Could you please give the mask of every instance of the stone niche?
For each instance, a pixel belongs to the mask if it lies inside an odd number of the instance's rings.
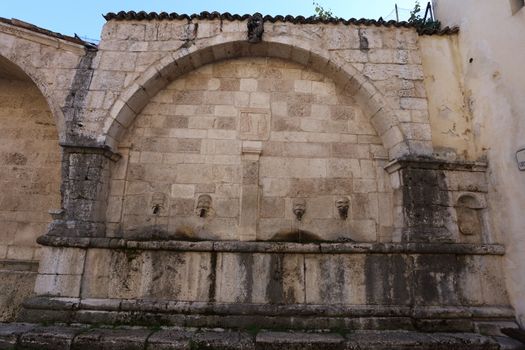
[[[392,229],[392,193],[387,175],[383,168],[387,154],[368,119],[354,99],[343,94],[333,82],[325,76],[298,64],[271,58],[244,58],[209,64],[178,78],[152,98],[137,118],[119,147],[122,159],[113,166],[107,218],[108,235],[127,238],[154,239],[319,241],[349,241],[374,242],[388,237]],[[301,203],[302,210],[297,210],[297,203]],[[199,207],[205,201],[207,208]]]

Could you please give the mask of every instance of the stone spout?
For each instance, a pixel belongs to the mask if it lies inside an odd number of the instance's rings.
[[[346,220],[348,216],[349,204],[349,200],[347,197],[343,197],[336,200],[336,207],[338,211],[339,215],[341,219]]]
[[[204,194],[205,195],[200,195],[197,202],[196,212],[199,217],[203,218],[207,216],[211,208],[212,199],[211,196]]]
[[[306,207],[306,203],[303,199],[299,199],[299,200],[294,201],[293,210],[293,212],[295,216],[298,221],[301,221],[303,216],[305,212]]]

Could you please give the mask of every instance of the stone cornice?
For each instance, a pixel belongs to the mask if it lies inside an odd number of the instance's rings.
[[[483,172],[487,171],[488,164],[484,162],[472,161],[452,161],[428,157],[405,157],[403,158],[395,159],[388,163],[384,168],[388,173],[392,173],[401,169],[406,168],[428,169],[433,170],[445,170],[460,171]]]
[[[161,240],[141,241],[118,238],[108,238],[62,237],[45,235],[38,238],[38,243],[45,246],[81,248],[85,249],[89,248],[143,250],[157,250],[195,252],[229,252],[252,253],[278,253],[317,254],[321,253],[342,254],[449,254],[472,255],[505,255],[505,247],[498,244],[463,244],[441,243],[377,243],[323,242],[307,243],[285,242],[255,241],[203,241]]]

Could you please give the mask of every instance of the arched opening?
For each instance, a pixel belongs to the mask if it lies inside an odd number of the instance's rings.
[[[114,104],[104,126],[101,141],[114,150],[130,125],[152,97],[178,77],[207,64],[227,59],[246,57],[263,57],[280,58],[311,67],[333,80],[348,95],[354,97],[364,110],[386,149],[391,160],[409,153],[409,144],[400,127],[396,113],[376,87],[351,64],[321,48],[318,44],[296,38],[282,37],[272,37],[267,41],[257,44],[249,44],[244,37],[227,41],[219,38],[204,40],[197,46],[183,47],[161,59],[148,68],[138,79],[121,94]]]
[[[176,78],[148,100],[120,139],[119,151],[124,157],[113,167],[107,218],[108,235],[144,239],[193,239],[236,240],[252,227],[255,234],[249,240],[349,240],[372,242],[384,239],[392,230],[392,192],[382,167],[389,156],[364,107],[341,83],[314,69],[289,60],[264,57],[246,57],[225,60],[205,65]],[[294,213],[294,204],[299,200],[304,202],[304,214],[299,221]],[[255,200],[245,197],[253,190]]]
[[[0,55],[0,140],[0,194],[0,227],[0,288],[0,321],[7,321],[13,319],[19,305],[33,290],[34,274],[38,267],[39,251],[35,238],[45,233],[47,224],[51,221],[48,211],[60,207],[60,168],[61,157],[55,120],[45,98],[32,80],[16,65]]]

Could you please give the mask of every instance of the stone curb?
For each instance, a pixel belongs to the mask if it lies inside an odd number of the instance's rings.
[[[96,349],[113,350],[141,350],[160,349],[164,350],[187,349],[260,350],[267,349],[334,349],[338,350],[363,349],[381,350],[424,349],[442,349],[446,350],[463,349],[496,350],[500,349],[511,350],[525,349],[525,345],[507,337],[489,337],[471,333],[423,333],[403,331],[357,331],[344,334],[320,332],[293,332],[256,330],[243,332],[232,330],[216,329],[174,328],[153,329],[143,328],[91,328],[84,326],[46,326],[31,324],[12,323],[10,324],[0,324],[0,350],[14,349],[33,350],[92,350]]]

